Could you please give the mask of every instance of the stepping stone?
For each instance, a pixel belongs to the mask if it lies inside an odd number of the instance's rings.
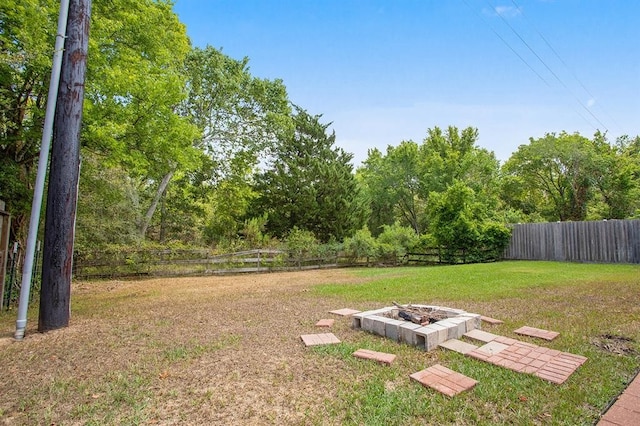
[[[504,323],[503,322],[503,321],[489,317],[485,316],[482,316],[480,317],[482,321],[492,325],[496,325]]]
[[[573,354],[561,352],[532,374],[538,377],[556,384],[561,384],[565,382],[575,370],[585,362],[587,358]]]
[[[417,381],[426,387],[431,388],[448,396],[452,397],[463,391],[473,388],[477,383],[477,381],[445,367],[441,365],[437,364],[428,368],[412,374],[411,373],[410,378]]]
[[[477,351],[482,353],[488,356],[492,356],[498,354],[509,347],[508,345],[494,341],[492,341],[478,348]]]
[[[358,313],[362,312],[357,310],[346,308],[341,309],[335,310],[328,312],[334,314],[341,316],[350,316],[357,313]]]
[[[509,338],[498,336],[496,339],[475,350],[468,352],[467,356],[515,371],[534,375],[540,378],[556,384],[563,384],[571,375],[580,366],[588,359],[582,356],[543,347]]]
[[[324,333],[322,334],[313,334],[301,335],[301,338],[306,346],[314,346],[319,345],[336,344],[341,342],[333,333]]]
[[[439,346],[462,354],[466,354],[478,348],[478,346],[456,339],[450,339],[438,345]]]
[[[539,338],[550,341],[556,338],[559,334],[558,332],[550,331],[527,326],[524,326],[514,331],[514,333],[518,334],[532,337]]]
[[[494,340],[500,336],[478,329],[474,329],[464,334],[463,336],[486,343],[488,343]]]
[[[391,354],[364,349],[359,349],[353,353],[353,356],[363,359],[373,360],[383,364],[389,365],[395,360],[396,356],[395,354]]]
[[[325,327],[329,328],[332,327],[335,321],[334,319],[321,319],[314,325],[317,327]]]

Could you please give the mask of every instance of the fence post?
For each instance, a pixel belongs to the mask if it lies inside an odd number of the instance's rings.
[[[15,282],[16,268],[17,261],[18,255],[18,249],[19,245],[18,242],[14,242],[13,251],[12,250],[13,255],[11,260],[11,264],[9,280],[9,285],[7,291],[6,290],[5,303],[6,308],[8,311],[11,300],[11,295],[13,291],[13,287]]]
[[[9,247],[9,238],[11,217],[9,213],[5,211],[5,202],[0,199],[0,310],[2,310],[4,298],[5,284]]]

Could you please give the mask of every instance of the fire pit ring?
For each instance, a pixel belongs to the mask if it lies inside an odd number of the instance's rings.
[[[423,350],[428,351],[435,349],[440,344],[447,340],[460,338],[466,333],[472,330],[481,328],[481,318],[479,314],[468,313],[463,310],[436,306],[411,304],[410,307],[429,311],[445,319],[425,325],[418,324],[400,319],[395,319],[400,308],[395,306],[357,313],[352,316],[352,325],[354,329],[361,329],[377,335],[418,347]]]

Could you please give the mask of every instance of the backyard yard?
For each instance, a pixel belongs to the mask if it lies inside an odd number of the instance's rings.
[[[323,424],[392,425],[419,424],[593,424],[640,368],[640,266],[514,261],[483,264],[429,267],[339,269],[214,277],[169,278],[126,281],[73,282],[71,327],[44,334],[37,333],[37,305],[30,312],[26,339],[14,342],[15,311],[0,313],[0,424],[159,424]],[[351,328],[351,319],[328,313],[341,308],[368,310],[389,306],[394,302],[448,306],[503,320],[504,324],[482,326],[486,331],[589,358],[561,386],[527,374],[519,373],[439,348],[429,352]],[[410,380],[409,375],[437,363],[477,380],[475,388],[449,398]],[[398,355],[391,367],[355,358],[351,353],[362,348]],[[560,332],[559,337],[549,342],[515,335],[513,331],[525,325]],[[330,331],[342,341],[335,345],[305,347],[299,336]],[[317,320],[336,319],[330,330],[316,328]]]

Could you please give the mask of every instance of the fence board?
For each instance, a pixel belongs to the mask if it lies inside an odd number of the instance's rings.
[[[640,220],[610,220],[608,221],[569,222],[522,224],[513,226],[511,241],[504,254],[504,259],[569,261],[607,263],[640,263]]]

